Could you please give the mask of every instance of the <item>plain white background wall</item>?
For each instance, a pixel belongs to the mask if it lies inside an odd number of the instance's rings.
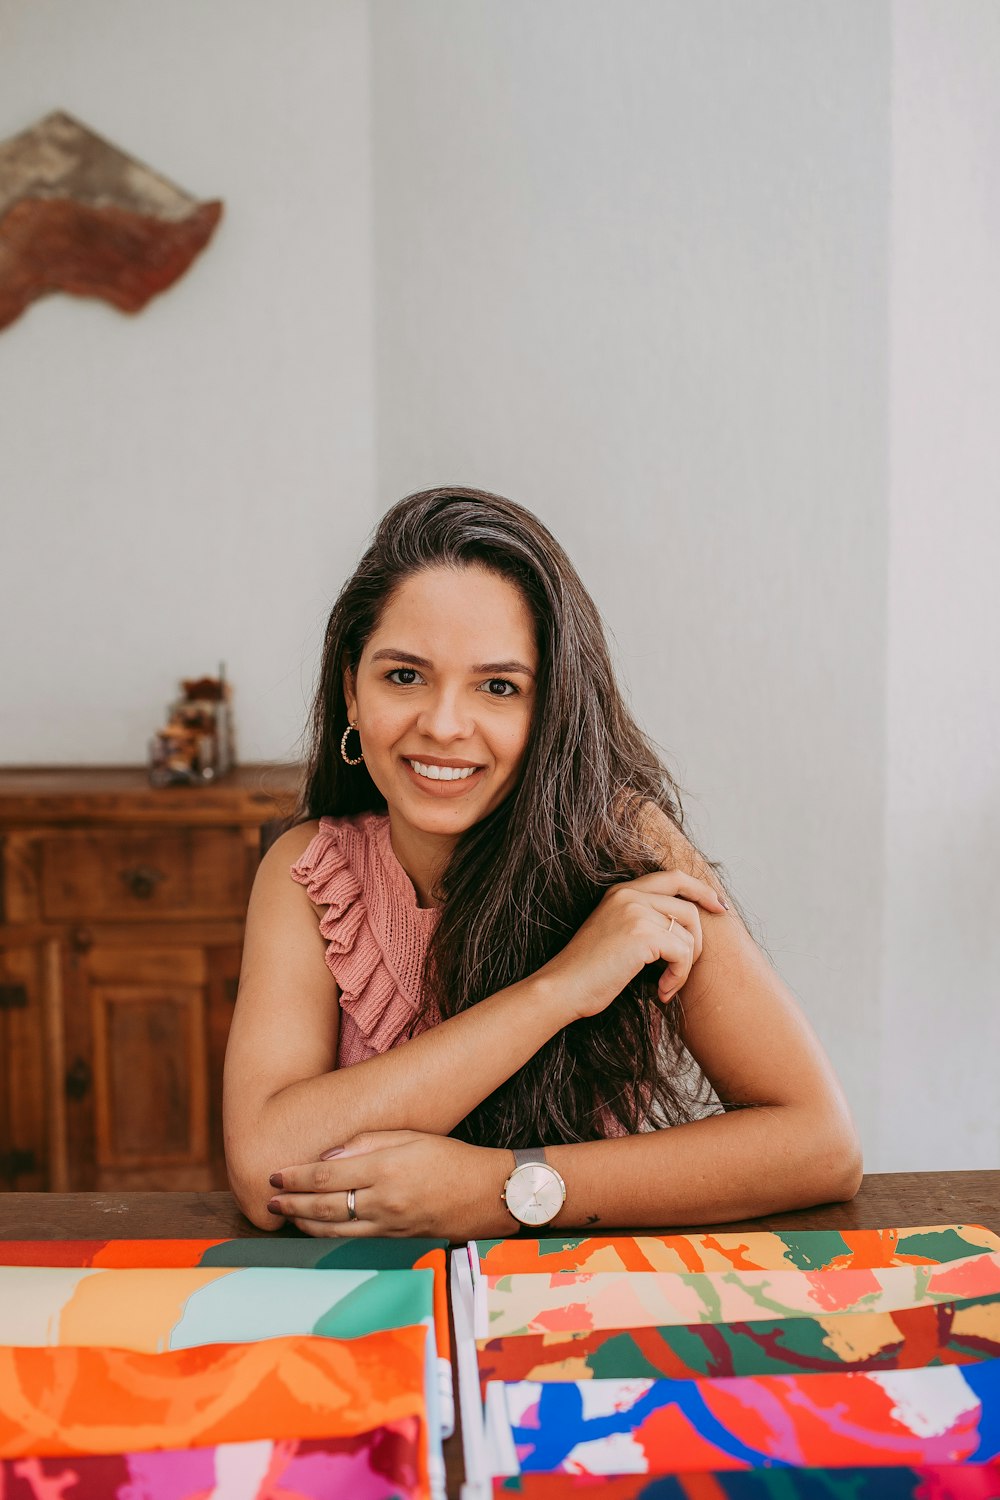
[[[737,894],[759,918],[768,949],[828,1045],[871,1146],[875,1127],[885,736],[887,233],[889,38],[887,9],[867,3],[608,3],[598,0],[402,6],[383,0],[374,6],[373,75],[379,496],[384,501],[427,483],[470,482],[510,494],[538,512],[568,548],[617,639],[635,710],[692,792],[692,821],[705,849],[727,865]]]
[[[2,762],[136,762],[180,675],[229,663],[244,759],[294,756],[327,608],[377,514],[402,492],[440,481],[486,484],[533,506],[567,546],[609,623],[636,711],[688,788],[692,831],[727,872],[835,1058],[863,1127],[869,1169],[995,1166],[1000,1146],[995,1098],[998,853],[996,618],[986,610],[995,571],[997,458],[990,439],[998,389],[996,10],[987,0],[811,0],[548,0],[301,1],[288,13],[263,0],[91,1],[0,0],[0,138],[61,106],[194,193],[226,200],[218,237],[178,286],[132,320],[100,304],[48,298],[0,337]]]
[[[368,23],[364,0],[297,0],[293,14],[267,0],[172,0],[172,4],[0,0],[0,139],[24,129],[53,108],[66,110],[197,197],[224,199],[224,216],[212,243],[176,285],[132,319],[99,302],[53,296],[35,304],[0,336],[0,495],[4,537],[0,552],[0,620],[4,649],[0,759],[6,763],[139,763],[180,677],[212,672],[224,658],[234,689],[241,756],[294,759],[329,599],[351,567],[372,518],[374,457]]]
[[[894,16],[890,430],[890,520],[887,852],[879,1154],[887,1169],[1000,1165],[1000,781],[1000,612],[996,606],[1000,566],[1000,281],[1000,8],[986,0],[897,0]]]

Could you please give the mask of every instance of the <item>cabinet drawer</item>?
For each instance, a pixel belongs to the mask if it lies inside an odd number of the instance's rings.
[[[172,831],[152,830],[66,831],[41,839],[40,864],[41,905],[45,919],[126,920],[130,918],[242,916],[247,899],[247,857],[243,833],[238,829],[205,829]]]

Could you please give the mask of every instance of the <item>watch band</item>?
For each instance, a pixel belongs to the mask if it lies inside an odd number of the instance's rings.
[[[536,1147],[534,1148],[511,1148],[515,1161],[515,1169],[530,1163],[539,1163],[546,1164],[546,1158],[544,1148]]]

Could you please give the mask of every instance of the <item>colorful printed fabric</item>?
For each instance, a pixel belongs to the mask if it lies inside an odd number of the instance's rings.
[[[638,1272],[521,1274],[480,1278],[475,1287],[474,1331],[477,1339],[546,1332],[671,1326],[700,1323],[744,1322],[856,1312],[886,1312],[925,1304],[1000,1294],[1000,1254],[983,1254],[937,1266],[906,1266],[872,1270],[796,1271],[737,1271],[687,1274]]]
[[[385,1424],[421,1416],[425,1410],[426,1330],[419,1326],[372,1334],[343,1342],[319,1337],[268,1339],[257,1343],[206,1346],[154,1355],[104,1348],[0,1348],[0,1458],[97,1453],[121,1453],[267,1439],[316,1439],[361,1435]]]
[[[118,1269],[0,1266],[0,1336],[7,1345],[29,1347],[64,1345],[114,1348],[151,1353],[215,1344],[232,1344],[299,1335],[352,1339],[391,1328],[422,1325],[432,1334],[434,1274],[430,1271],[310,1271],[267,1268],[233,1269]]]
[[[414,1500],[424,1493],[420,1475],[420,1420],[412,1417],[351,1437],[221,1444],[213,1447],[56,1458],[29,1457],[0,1462],[0,1495],[5,1500],[142,1500],[203,1500],[212,1495],[237,1497],[241,1500],[324,1500],[333,1495],[351,1496],[351,1500]]]
[[[608,1477],[532,1474],[493,1481],[493,1500],[586,1500],[600,1488],[600,1500],[996,1500],[1000,1495],[1000,1468],[990,1465],[967,1464],[946,1466],[821,1469],[769,1469],[656,1477],[640,1476]]]
[[[449,1360],[446,1266],[447,1241],[434,1239],[334,1239],[270,1235],[258,1238],[222,1240],[160,1240],[156,1239],[0,1241],[0,1265],[123,1268],[182,1268],[187,1267],[319,1269],[374,1271],[430,1269],[435,1275],[435,1318],[439,1354]]]
[[[520,1335],[478,1343],[479,1381],[568,1381],[608,1378],[690,1379],[847,1370],[886,1370],[978,1362],[1000,1358],[1000,1295],[949,1303],[940,1303],[882,1313],[859,1313],[745,1322]]]
[[[926,1227],[867,1230],[837,1230],[622,1236],[555,1237],[535,1240],[519,1238],[473,1241],[469,1248],[475,1265],[486,1275],[564,1271],[637,1271],[718,1272],[729,1270],[797,1270],[872,1269],[911,1264],[932,1264],[966,1258],[977,1253],[1000,1253],[1000,1236],[981,1226],[943,1225]]]
[[[438,1359],[437,1380],[437,1417],[444,1437],[454,1432],[455,1412],[447,1296],[446,1240],[423,1238],[342,1240],[302,1236],[291,1238],[277,1234],[254,1238],[221,1240],[135,1239],[107,1240],[0,1241],[0,1265],[12,1266],[176,1269],[202,1267],[361,1271],[429,1270],[433,1272],[434,1325]]]
[[[586,1383],[490,1385],[487,1390],[487,1433],[492,1474],[562,1471],[593,1474],[668,1473],[754,1468],[772,1464],[826,1467],[1000,1462],[1000,1361],[976,1365],[892,1372],[775,1376],[699,1381],[594,1381]]]
[[[336,1239],[266,1235],[254,1238],[221,1240],[209,1239],[15,1240],[0,1241],[0,1264],[11,1265],[133,1267],[177,1267],[206,1266],[234,1267],[265,1266],[310,1269],[412,1269],[434,1268],[428,1257],[435,1251],[445,1253],[449,1242],[436,1239]]]

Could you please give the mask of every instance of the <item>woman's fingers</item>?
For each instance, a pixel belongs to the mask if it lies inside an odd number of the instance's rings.
[[[270,1186],[280,1192],[305,1193],[345,1192],[352,1187],[357,1190],[362,1186],[371,1186],[374,1174],[371,1164],[362,1157],[336,1158],[285,1168],[272,1174],[269,1180]]]
[[[348,1210],[346,1191],[333,1193],[282,1193],[275,1196],[268,1204],[268,1209],[276,1215],[295,1220],[302,1218],[325,1224],[338,1225],[352,1222]],[[356,1219],[361,1221],[365,1190],[354,1190]]]
[[[638,919],[648,925],[649,940],[666,966],[659,979],[658,992],[661,1000],[669,1000],[683,987],[703,950],[703,936],[700,912],[695,903],[679,898],[661,896],[654,892],[632,893],[641,902],[642,912]]]
[[[680,896],[690,901],[696,902],[712,912],[725,911],[729,909],[721,895],[707,882],[680,870],[664,870],[637,877],[628,883],[629,887],[666,896]]]
[[[690,935],[694,945],[694,960],[700,957],[703,945],[703,933],[699,909],[693,902],[677,898],[649,895],[644,899],[648,899],[663,919],[667,929],[672,932],[679,926]],[[674,924],[671,929],[671,918]]]
[[[622,913],[626,928],[650,936],[659,948],[679,927],[678,940],[683,932],[689,935],[694,946],[694,958],[700,957],[703,942],[701,916],[696,903],[677,897],[664,895],[655,890],[636,889],[637,881],[614,888],[611,900],[617,903],[617,910]],[[673,956],[661,951],[660,956],[666,958]]]
[[[420,1140],[420,1133],[408,1130],[369,1132],[347,1140],[343,1146],[332,1148],[317,1161],[279,1169],[269,1177],[270,1186],[281,1191],[319,1192],[345,1190],[360,1184],[371,1185],[383,1168],[384,1162],[377,1159],[378,1153],[393,1151],[397,1147],[409,1145]]]
[[[288,1220],[302,1232],[313,1237],[348,1238],[373,1237],[382,1237],[388,1232],[371,1222],[364,1220],[340,1222],[335,1223],[301,1217]]]
[[[694,940],[686,929],[676,926],[663,941],[661,953],[666,965],[658,983],[658,991],[661,999],[670,999],[680,990],[687,981],[697,956],[694,947]]]

